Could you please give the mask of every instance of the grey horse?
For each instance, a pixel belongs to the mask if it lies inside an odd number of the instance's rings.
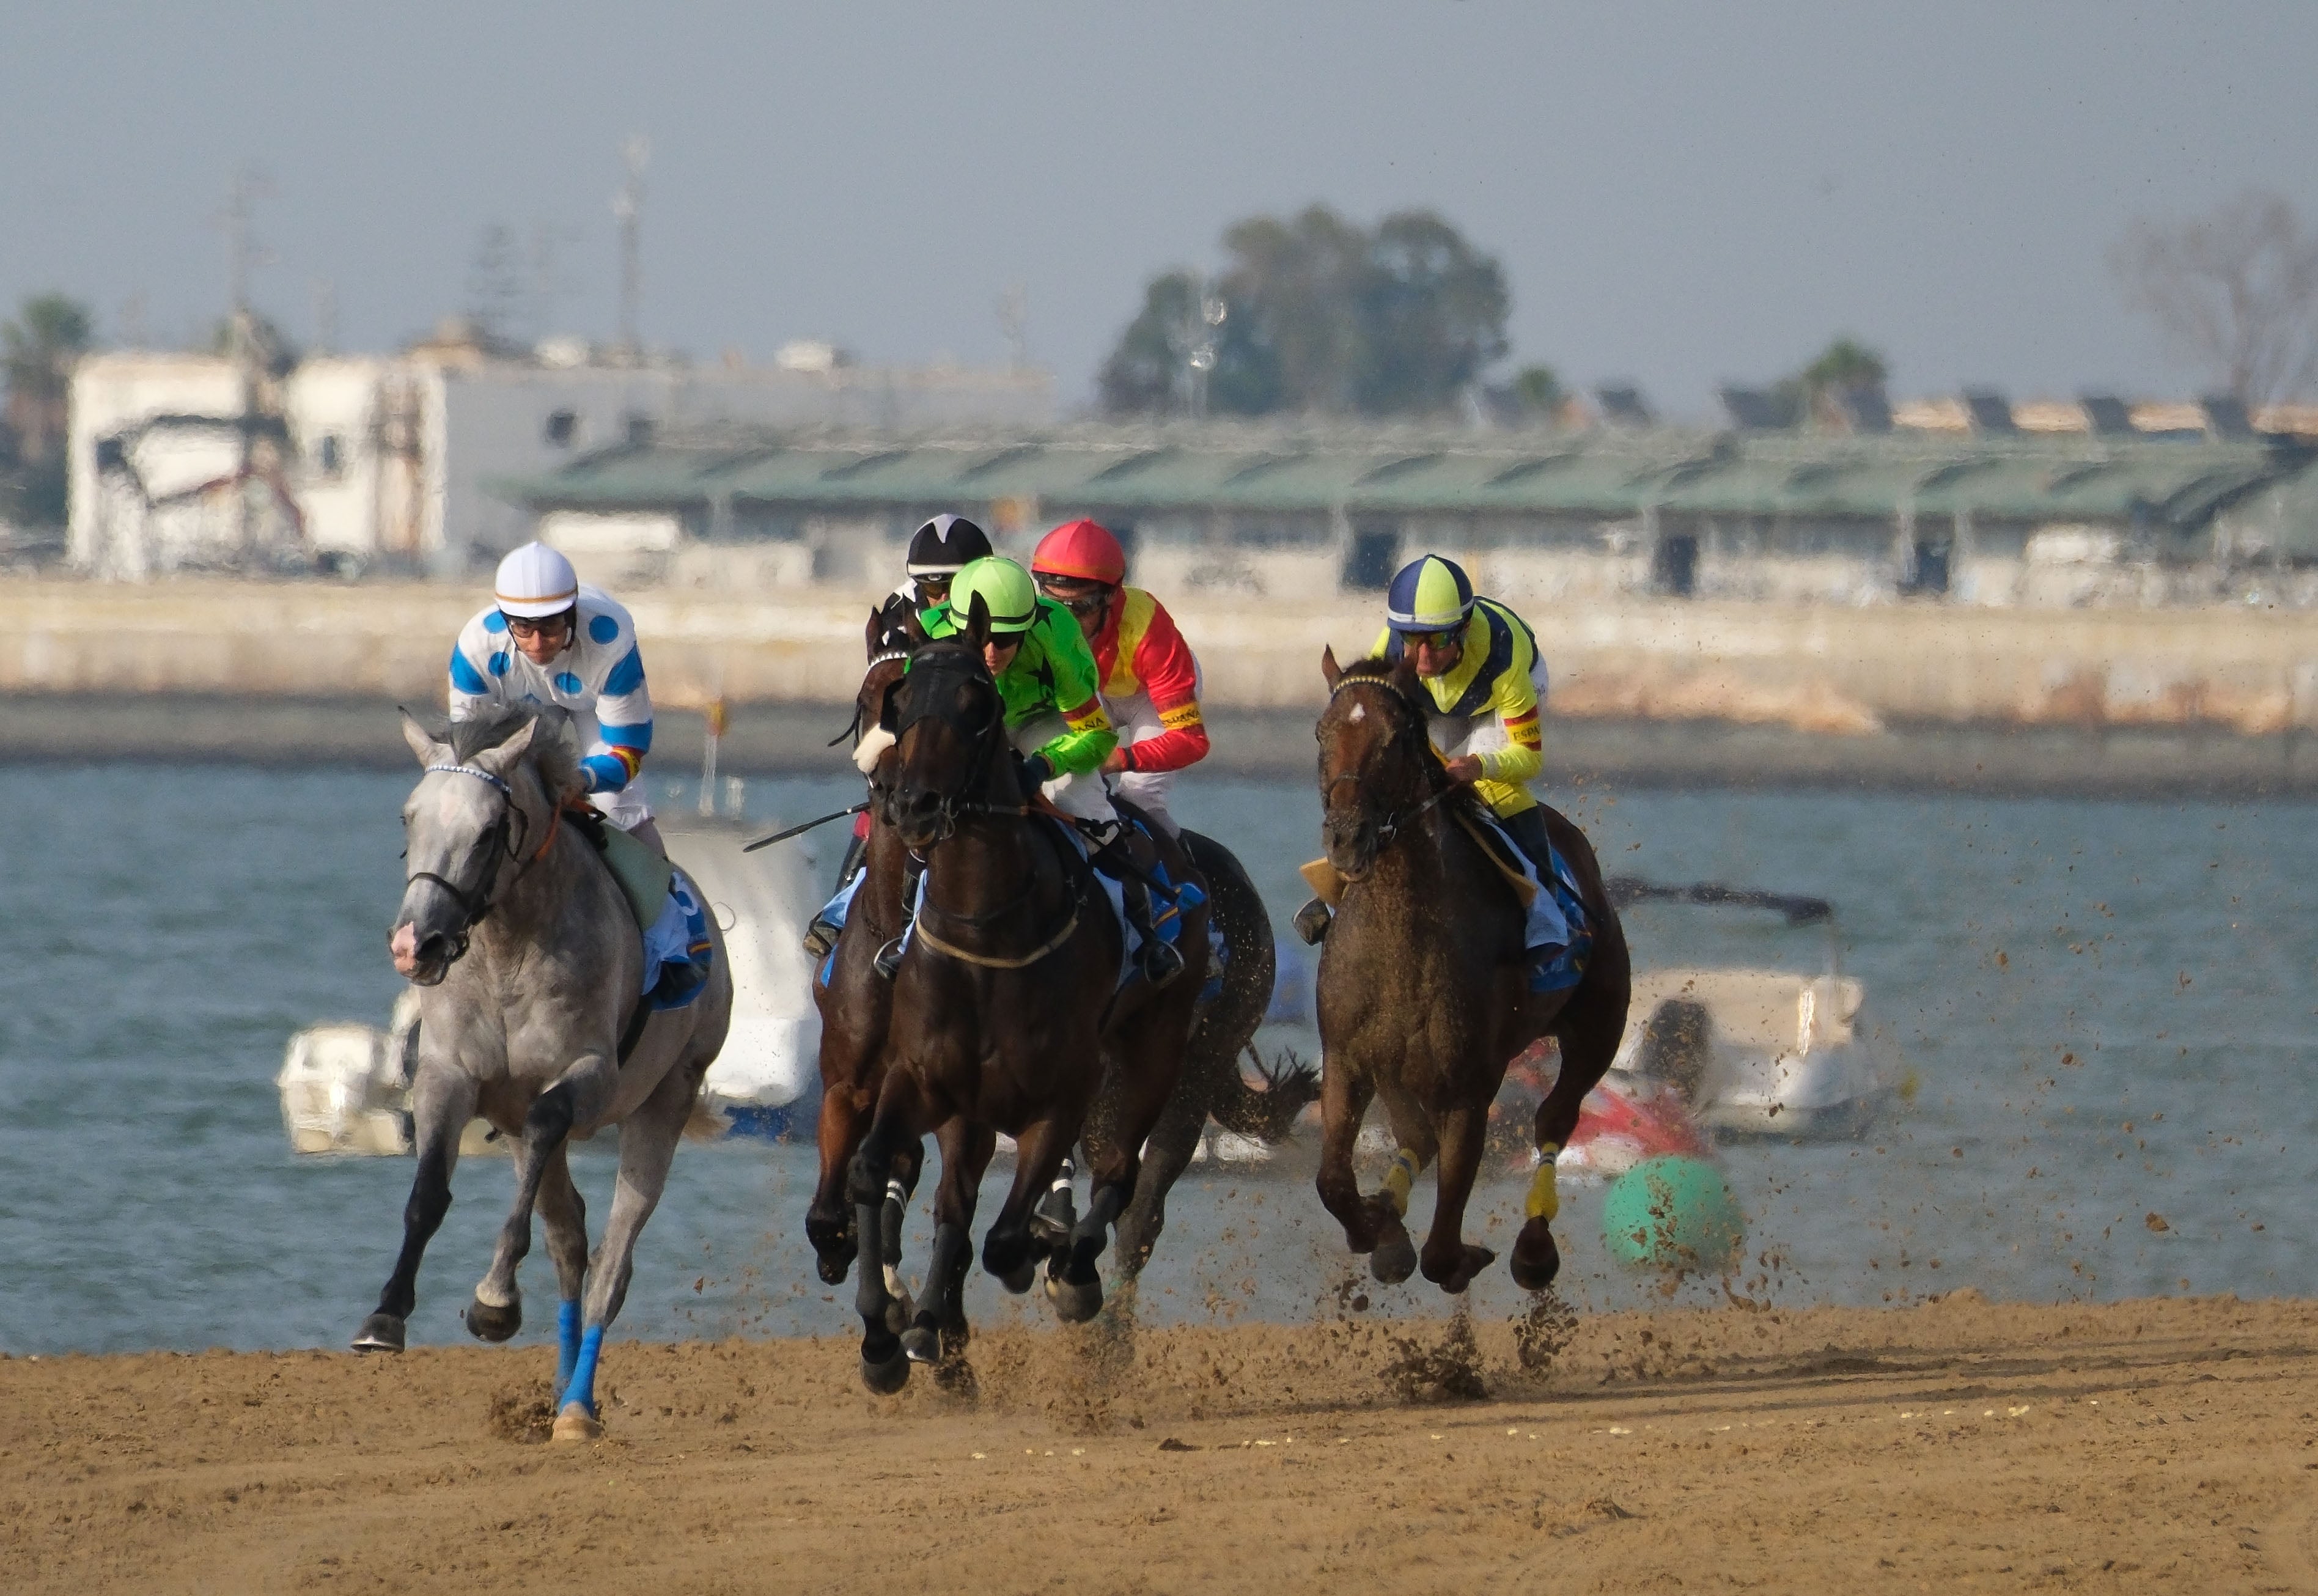
[[[357,1350],[401,1351],[422,1254],[451,1204],[450,1182],[463,1128],[478,1114],[515,1142],[517,1195],[464,1321],[478,1338],[502,1342],[522,1323],[517,1271],[530,1245],[534,1206],[541,1213],[561,1291],[558,1439],[590,1439],[601,1433],[593,1388],[601,1339],[626,1294],[636,1238],[660,1197],[679,1134],[728,1030],[732,998],[729,963],[713,914],[714,973],[688,1006],[648,1015],[637,1029],[642,973],[642,940],[620,888],[594,846],[558,812],[580,792],[577,753],[562,711],[517,710],[453,724],[445,742],[405,713],[403,734],[425,771],[405,806],[407,885],[389,940],[397,970],[421,988],[418,1059],[410,1096],[418,1164],[396,1268],[353,1344]],[[618,1181],[600,1251],[589,1261],[583,1205],[567,1166],[567,1141],[620,1125]]]

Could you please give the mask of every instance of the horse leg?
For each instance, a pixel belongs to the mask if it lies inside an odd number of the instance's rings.
[[[980,1179],[995,1147],[994,1131],[953,1118],[939,1133],[943,1170],[935,1196],[936,1231],[924,1297],[918,1303],[912,1327],[902,1335],[903,1349],[912,1361],[931,1365],[962,1349],[968,1336],[962,1306],[962,1284],[972,1256],[971,1230]]]
[[[1462,1220],[1481,1160],[1486,1127],[1486,1109],[1460,1106],[1443,1116],[1439,1141],[1439,1161],[1436,1178],[1436,1208],[1421,1261],[1424,1277],[1453,1296],[1464,1291],[1475,1275],[1495,1259],[1491,1250],[1462,1242]]]
[[[579,1120],[586,1070],[599,1061],[593,1056],[580,1062],[534,1100],[526,1114],[519,1152],[516,1198],[499,1234],[490,1270],[478,1284],[464,1319],[471,1333],[486,1341],[503,1342],[518,1331],[523,1318],[517,1274],[531,1246],[533,1216],[550,1160],[563,1145],[573,1124]]]
[[[853,1213],[845,1195],[848,1169],[859,1143],[865,1116],[858,1091],[841,1080],[824,1089],[817,1134],[820,1170],[815,1192],[807,1211],[805,1231],[816,1255],[816,1270],[822,1283],[835,1285],[844,1281],[857,1251],[858,1240],[853,1226]]]
[[[403,1215],[404,1239],[394,1269],[382,1292],[376,1310],[365,1319],[352,1344],[356,1351],[403,1351],[406,1342],[406,1324],[416,1301],[416,1278],[425,1250],[451,1206],[450,1179],[457,1159],[459,1136],[474,1112],[478,1093],[474,1080],[453,1069],[421,1066],[411,1095],[418,1165]]]
[[[569,1172],[567,1143],[553,1152],[539,1191],[538,1208],[545,1230],[547,1249],[557,1275],[559,1287],[557,1391],[569,1386],[580,1346],[583,1314],[582,1296],[588,1260],[584,1202]]]
[[[1049,1116],[1026,1128],[1018,1138],[1015,1177],[999,1215],[985,1236],[982,1255],[984,1269],[999,1279],[1010,1293],[1019,1295],[1028,1290],[1033,1282],[1037,1255],[1027,1215],[1034,1198],[1050,1186],[1075,1135],[1082,1115],[1050,1111]]]
[[[1135,1279],[1145,1268],[1164,1227],[1166,1197],[1196,1153],[1207,1116],[1199,1106],[1187,1100],[1190,1094],[1187,1087],[1172,1098],[1146,1144],[1133,1198],[1116,1225],[1120,1282]]]
[[[684,1126],[691,1113],[703,1070],[681,1056],[637,1109],[620,1123],[618,1175],[601,1245],[589,1272],[583,1301],[582,1327],[570,1377],[562,1388],[553,1433],[555,1440],[594,1439],[602,1434],[594,1387],[603,1337],[622,1307],[632,1276],[633,1251],[638,1237],[660,1199]]]
[[[1563,1064],[1554,1085],[1536,1110],[1534,1131],[1539,1161],[1525,1203],[1525,1222],[1516,1239],[1509,1262],[1514,1281],[1522,1288],[1537,1292],[1550,1286],[1558,1275],[1561,1258],[1550,1229],[1559,1210],[1555,1162],[1577,1123],[1583,1100],[1610,1067],[1624,1030],[1624,1004],[1619,1003],[1566,1007],[1551,1032],[1559,1041]]]
[[[1372,1269],[1385,1283],[1397,1283],[1415,1269],[1415,1260],[1389,1190],[1364,1197],[1359,1190],[1352,1161],[1355,1143],[1375,1089],[1366,1073],[1342,1063],[1324,1071],[1322,1086],[1323,1138],[1316,1187],[1325,1208],[1343,1226],[1349,1251],[1357,1255],[1377,1252],[1381,1240],[1397,1233],[1400,1247],[1410,1252],[1404,1269],[1391,1257],[1372,1261]]]
[[[921,1139],[905,1142],[895,1150],[888,1168],[881,1220],[880,1266],[885,1277],[889,1303],[886,1317],[889,1328],[899,1335],[913,1320],[915,1310],[899,1269],[902,1260],[902,1241],[906,1215],[924,1166],[924,1146]]]
[[[908,1379],[909,1365],[891,1318],[895,1305],[885,1260],[899,1261],[898,1234],[889,1249],[885,1234],[890,1216],[898,1233],[901,1205],[888,1201],[888,1186],[897,1156],[906,1140],[905,1125],[916,1106],[916,1085],[905,1071],[893,1070],[885,1077],[873,1122],[851,1163],[847,1179],[848,1196],[854,1206],[858,1242],[867,1257],[857,1283],[856,1307],[864,1325],[860,1354],[863,1382],[872,1391],[885,1395],[900,1390]]]

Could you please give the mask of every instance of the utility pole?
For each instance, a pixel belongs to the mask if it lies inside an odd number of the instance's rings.
[[[247,486],[254,469],[255,421],[260,408],[260,363],[250,299],[252,273],[258,265],[271,263],[272,257],[254,236],[255,202],[272,193],[270,182],[255,166],[246,165],[235,175],[225,208],[217,220],[228,236],[229,312],[227,325],[228,354],[238,367],[240,408],[235,505],[237,540],[243,552],[247,551],[251,533]]]
[[[1026,372],[1029,365],[1027,342],[1028,295],[1027,282],[1018,282],[1010,285],[998,300],[996,306],[997,321],[1009,346],[1011,369],[1017,374]]]
[[[650,141],[641,134],[631,135],[623,148],[626,175],[611,205],[620,229],[621,275],[619,310],[619,346],[624,362],[633,364],[641,363],[642,348],[639,327],[642,283],[640,242],[640,219],[644,193],[644,174],[650,159]]]

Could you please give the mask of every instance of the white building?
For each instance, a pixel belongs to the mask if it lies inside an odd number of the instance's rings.
[[[957,423],[1035,426],[1052,420],[1053,386],[1048,373],[954,368],[885,369],[789,359],[774,367],[604,364],[574,342],[544,345],[539,358],[508,358],[452,327],[400,356],[314,357],[279,377],[249,373],[228,356],[119,352],[89,355],[75,370],[70,402],[68,560],[90,574],[136,580],[183,569],[393,569],[451,577],[488,562],[531,534],[532,513],[492,495],[494,481],[540,475],[594,450],[649,443],[659,430],[738,423],[764,426],[921,426]]]

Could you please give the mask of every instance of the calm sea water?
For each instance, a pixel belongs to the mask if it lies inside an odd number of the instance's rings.
[[[1840,908],[1846,968],[1867,983],[1865,1021],[1913,1073],[1918,1090],[1854,1143],[1734,1144],[1723,1157],[1750,1218],[1752,1263],[1739,1287],[1785,1303],[1877,1303],[1972,1285],[1993,1296],[2040,1300],[2165,1293],[2300,1294],[2318,1290],[2309,1224],[2318,1160],[2310,1064],[2318,1054],[2318,830],[2312,808],[1831,795],[1828,794],[1561,794],[1614,871],[1763,886],[1830,897]],[[297,1158],[287,1151],[272,1079],[292,1031],[324,1018],[383,1019],[397,986],[382,940],[399,892],[398,775],[111,765],[0,769],[0,804],[16,838],[0,893],[0,1342],[8,1352],[344,1345],[391,1266],[412,1166],[405,1160]],[[816,1283],[800,1227],[813,1174],[809,1149],[741,1143],[683,1147],[662,1206],[644,1236],[621,1335],[850,1332],[849,1295]],[[1304,1180],[1222,1171],[1187,1179],[1146,1296],[1163,1315],[1303,1317],[1346,1275],[1341,1239]],[[1243,853],[1281,923],[1303,895],[1292,866],[1316,851],[1316,803],[1303,784],[1189,781],[1177,813]],[[450,1341],[510,1191],[507,1160],[463,1162],[452,1215],[427,1257],[413,1340]],[[1640,964],[1726,960],[1814,966],[1821,944],[1747,919],[1658,909],[1629,922]],[[1565,1203],[1566,1294],[1587,1309],[1658,1299],[1603,1252],[1597,1191]],[[795,819],[851,801],[857,785],[835,778],[750,783],[750,820]],[[574,1156],[594,1215],[606,1212],[613,1155],[597,1146]],[[1379,1311],[1443,1312],[1446,1302],[1423,1285],[1372,1293]],[[552,1322],[553,1276],[539,1249],[526,1271],[534,1329]],[[1487,1204],[1501,1250],[1519,1215],[1519,1187],[1496,1186]],[[976,1273],[969,1305],[986,1322],[1025,1312]],[[1477,1310],[1513,1313],[1516,1296],[1499,1266],[1475,1290]],[[1694,1281],[1676,1300],[1719,1301],[1719,1286]]]

